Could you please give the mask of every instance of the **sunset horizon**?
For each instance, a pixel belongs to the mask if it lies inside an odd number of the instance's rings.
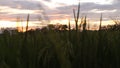
[[[120,68],[120,14],[119,16],[120,10],[120,1],[118,0],[0,0],[0,68]]]
[[[42,1],[36,0],[16,0],[8,1],[10,0],[4,1],[5,0],[0,1],[0,16],[1,14],[0,21],[0,27],[2,28],[13,27],[17,27],[19,25],[16,25],[17,23],[17,18],[19,17],[23,22],[23,26],[27,26],[26,25],[27,14],[30,14],[30,18],[29,22],[30,22],[29,26],[34,26],[41,27],[50,24],[57,24],[57,23],[69,25],[68,24],[69,18],[73,26],[75,24],[74,20],[73,11],[71,10],[76,9],[77,11],[77,6],[80,1],[80,15],[79,22],[81,19],[81,17],[86,16],[87,16],[87,20],[88,20],[91,26],[91,28],[94,28],[94,25],[99,26],[100,16],[102,12],[103,16],[102,23],[103,26],[108,25],[114,24],[114,23],[110,17],[113,17],[111,18],[116,19],[116,17],[119,21],[119,17],[117,13],[119,12],[119,7],[115,7],[117,6],[119,1],[115,0],[89,0],[73,0],[75,1],[70,0],[66,1],[62,0],[40,0]],[[21,21],[18,22],[21,23]]]

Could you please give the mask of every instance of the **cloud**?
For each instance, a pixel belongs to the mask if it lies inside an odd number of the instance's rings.
[[[45,0],[43,1],[51,2],[51,0]]]
[[[80,14],[81,16],[86,15],[87,15],[88,18],[94,20],[99,20],[100,16],[100,13],[103,13],[104,19],[102,20],[106,20],[110,19],[110,16],[114,16],[112,17],[118,16],[119,12],[120,13],[119,9],[120,11],[120,6],[119,8],[120,5],[118,4],[106,4],[102,5],[104,4],[100,5],[102,4],[90,3],[82,3],[81,5],[81,9]],[[48,12],[46,13],[48,13],[50,18],[53,19],[61,19],[61,16],[64,20],[65,17],[63,16],[68,16],[72,18],[73,18],[73,10],[72,12],[73,8],[77,9],[77,5],[66,5],[64,6],[56,7],[56,9],[52,10],[51,10]]]
[[[116,3],[120,3],[120,1],[118,0],[113,0],[113,3],[116,4]]]
[[[44,7],[45,8],[47,9],[48,7],[43,4],[39,1],[35,1],[25,0],[1,0],[0,3],[0,15],[4,16],[2,17],[0,17],[1,20],[5,19],[6,20],[10,19],[8,20],[12,21],[16,21],[16,17],[19,17],[24,19],[25,21],[26,19],[26,17],[28,13],[30,13],[31,19],[29,19],[33,21],[38,20],[38,17],[40,17],[44,20],[47,20],[47,16],[46,18],[45,14],[44,10],[45,11]]]
[[[13,20],[15,21],[18,16],[25,19],[23,20],[26,20],[26,17],[28,13],[26,13],[24,12],[31,11],[29,12],[33,11],[36,13],[31,13],[31,20],[34,21],[39,19],[37,18],[46,19],[44,20],[52,19],[50,20],[57,19],[64,19],[68,17],[74,18],[73,17],[73,8],[77,9],[77,5],[67,5],[63,3],[55,3],[60,6],[51,9],[50,7],[52,6],[48,5],[50,6],[45,5],[42,1],[47,2],[46,4],[51,3],[51,0],[43,0],[39,1],[37,0],[35,1],[31,0],[33,1],[29,0],[4,0],[0,1],[0,7],[9,7],[5,9],[0,8],[1,9],[0,11],[0,15],[3,15],[5,19],[6,17],[7,19],[10,18],[13,22]],[[110,16],[114,16],[119,14],[120,12],[120,6],[119,8],[120,4],[119,5],[120,1],[116,0],[114,0],[113,4],[98,4],[90,2],[82,3],[81,6],[81,10],[80,12],[81,16],[86,15],[88,16],[88,18],[92,19],[96,20],[94,19],[99,19],[101,11],[102,12],[105,14],[103,16],[106,18]],[[20,11],[16,13],[12,10],[17,10]],[[4,19],[2,18],[0,17],[0,19]]]
[[[112,13],[118,11],[116,9],[109,11],[111,10],[103,10],[103,11],[96,9],[94,9],[88,12],[93,13]]]
[[[45,5],[38,1],[34,1],[22,0],[15,0],[3,1],[4,0],[0,1],[0,6],[9,6],[10,8],[19,9],[32,10],[37,10],[42,8],[46,6]]]

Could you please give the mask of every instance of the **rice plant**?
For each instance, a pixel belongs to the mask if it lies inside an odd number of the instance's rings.
[[[70,30],[61,30],[53,28],[56,26],[52,25],[52,26],[49,25],[43,29],[37,30],[28,30],[29,22],[29,15],[28,13],[26,27],[26,32],[20,33],[22,32],[12,31],[12,33],[11,35],[9,30],[4,30],[2,34],[0,34],[0,68],[120,68],[120,45],[119,47],[120,41],[120,31],[106,31],[102,30],[102,14],[101,14],[99,30],[97,31],[93,31],[87,30],[87,16],[83,17],[82,17],[79,28],[78,30],[78,25],[80,6],[80,2],[78,6],[78,10],[77,14],[74,13],[76,13],[74,9],[73,10],[74,18],[75,20],[76,30],[72,30],[71,28],[70,21],[68,22],[69,26],[68,29]],[[79,29],[81,30],[83,31],[79,31]],[[46,28],[50,27],[49,28],[49,29]]]

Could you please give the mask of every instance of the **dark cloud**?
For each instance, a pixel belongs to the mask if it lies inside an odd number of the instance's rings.
[[[12,9],[27,10],[37,10],[35,14],[30,14],[30,20],[33,21],[37,21],[40,17],[41,19],[42,20],[48,20],[47,16],[45,14],[45,9],[47,9],[49,8],[42,3],[38,1],[23,0],[13,0],[9,1],[11,0],[2,1],[4,0],[0,1],[0,7],[6,7],[4,6],[11,8]],[[10,20],[11,21],[16,21],[16,18],[19,17],[23,19],[24,20],[26,20],[27,14],[17,13],[19,14],[13,14],[9,12],[10,13],[6,12],[0,12],[0,15],[4,17],[0,17],[0,19],[6,19],[6,18]],[[4,9],[7,10],[9,9]]]
[[[40,2],[34,1],[20,0],[10,0],[12,1],[8,0],[10,1],[0,1],[0,6],[9,6],[11,8],[18,9],[31,10],[36,10],[44,8],[42,7],[47,7],[45,5]]]
[[[92,3],[84,3],[82,4],[81,5],[81,11],[80,9],[81,16],[86,15],[91,19],[95,19],[93,20],[98,19],[98,21],[100,17],[100,13],[92,12],[90,12],[90,11],[95,9],[99,11],[107,11],[103,13],[103,15],[105,19],[103,20],[107,20],[110,19],[110,16],[118,16],[119,12],[120,13],[119,9],[120,11],[120,6],[119,8],[120,5],[118,4],[111,4],[103,5]],[[52,9],[49,13],[53,15],[60,14],[56,16],[50,16],[56,18],[66,15],[71,15],[69,16],[73,17],[73,10],[72,12],[73,8],[76,8],[77,10],[77,5],[71,5],[67,6],[57,7],[55,11],[54,9],[52,12]],[[111,12],[114,10],[117,10],[115,12]]]
[[[47,19],[49,19],[46,17],[49,17],[51,19],[65,18],[65,16],[68,16],[73,17],[73,8],[77,8],[77,5],[68,5],[61,3],[59,3],[60,7],[56,7],[55,9],[51,9],[49,8],[41,2],[39,1],[22,0],[21,0],[4,0],[0,1],[0,6],[7,6],[11,8],[23,10],[43,10],[43,12],[39,11],[37,11],[37,14],[31,14],[31,20],[37,20],[38,18]],[[120,1],[118,0],[114,0],[113,4],[102,5],[93,3],[82,3],[81,6],[81,12],[80,10],[81,16],[83,15],[87,15],[90,19],[94,19],[98,18],[99,20],[100,14],[100,13],[89,12],[92,11],[90,10],[97,9],[101,11],[108,10],[106,11],[111,11],[115,9],[117,10],[117,11],[113,13],[114,12],[108,12],[110,13],[106,12],[104,13],[104,17],[106,18],[110,16],[114,16],[119,14],[120,12]],[[10,14],[2,12],[0,12],[0,15],[3,15],[3,13],[5,17],[14,18],[18,17],[18,16],[26,19],[26,16],[28,15],[24,14]],[[51,2],[51,0],[43,0],[47,2]]]
[[[88,12],[94,9],[97,9],[99,11],[109,11],[109,12],[104,12],[104,17],[114,16],[119,14],[120,13],[119,9],[120,11],[120,6],[119,8],[120,5],[118,4],[113,4],[107,5],[103,5],[92,3],[86,3],[82,5],[81,6],[81,10],[83,13],[86,12],[92,17],[95,17],[101,14],[99,13],[95,13],[95,16],[94,13],[90,13],[92,12],[88,13]],[[115,12],[111,12],[110,11],[114,11],[112,10],[116,10]]]

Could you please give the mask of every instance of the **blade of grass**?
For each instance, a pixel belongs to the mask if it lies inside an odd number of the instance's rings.
[[[28,31],[28,28],[29,24],[28,26],[29,22],[29,15],[28,13],[27,20],[26,27],[26,31]]]
[[[101,14],[100,21],[99,30],[101,30],[102,20],[102,12]]]

